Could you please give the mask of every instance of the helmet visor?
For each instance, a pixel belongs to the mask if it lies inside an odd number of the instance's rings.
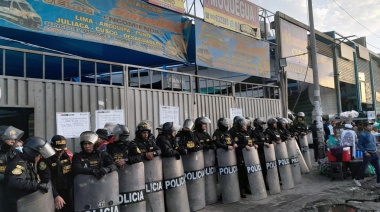
[[[86,141],[91,142],[91,143],[95,144],[98,139],[98,135],[96,133],[89,131],[87,132],[83,132],[80,136],[80,140],[81,142]]]
[[[173,131],[180,131],[178,130],[182,127],[180,125],[173,123],[172,130]]]
[[[194,124],[194,123],[191,119],[187,119],[184,121],[183,128],[187,128],[191,130],[193,128]]]
[[[221,125],[226,126],[224,127],[228,127],[232,125],[232,120],[227,118],[225,118],[221,121]]]
[[[9,126],[9,127],[2,129],[4,130],[1,136],[2,139],[5,140],[18,140],[23,136],[24,132],[24,131],[21,130],[12,126]]]
[[[204,124],[211,124],[211,120],[207,117],[201,117],[200,120],[201,123]]]
[[[52,147],[49,143],[46,142],[43,146],[41,146],[39,151],[42,156],[42,157],[47,158],[48,158],[54,155],[55,153],[54,149]]]

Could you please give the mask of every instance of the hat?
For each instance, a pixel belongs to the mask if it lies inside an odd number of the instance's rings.
[[[68,149],[67,148],[67,142],[64,136],[60,135],[56,135],[52,137],[51,141],[51,145],[56,151],[60,151]]]
[[[162,124],[160,125],[155,129],[158,130],[162,130],[162,126],[164,126]]]
[[[344,126],[345,128],[352,129],[353,126],[350,124],[345,124]]]
[[[107,129],[101,128],[103,129],[97,129],[96,133],[99,137],[100,138],[107,140],[108,140],[108,136],[109,134]]]

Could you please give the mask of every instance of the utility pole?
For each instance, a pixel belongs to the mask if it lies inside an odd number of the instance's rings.
[[[313,101],[314,109],[315,119],[317,122],[317,128],[318,150],[318,158],[320,159],[324,158],[325,151],[324,149],[325,147],[324,136],[322,118],[322,109],[320,97],[320,91],[318,71],[317,60],[316,46],[316,42],[314,26],[313,11],[312,0],[308,0],[309,17],[310,27],[310,48],[312,63],[313,74],[314,92],[314,103]]]

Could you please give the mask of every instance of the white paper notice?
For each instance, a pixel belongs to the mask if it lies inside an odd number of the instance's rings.
[[[375,119],[376,117],[376,112],[374,111],[367,111],[367,115],[368,119]]]
[[[85,131],[89,131],[90,129],[90,112],[69,112],[65,113],[57,112],[56,114],[57,134],[60,135],[64,136],[66,138],[79,138],[81,133]]]
[[[95,113],[95,122],[96,128],[95,130],[100,128],[104,128],[105,124],[109,122],[116,124],[125,124],[125,121],[124,110],[96,110]]]
[[[235,116],[239,116],[243,117],[243,115],[242,108],[230,108],[230,119],[233,120]]]
[[[160,106],[160,124],[163,124],[167,122],[173,122],[177,124],[181,124],[179,122],[179,107],[169,106]]]

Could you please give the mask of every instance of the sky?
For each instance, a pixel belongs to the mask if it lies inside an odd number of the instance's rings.
[[[367,39],[367,48],[376,53],[380,53],[380,0],[334,0],[313,0],[314,21],[315,29],[322,32],[331,31],[335,31],[344,36],[356,35],[357,37],[361,37],[365,36]],[[248,0],[253,3],[274,13],[279,11],[304,23],[309,25],[307,0]],[[352,18],[338,6],[335,2],[336,2],[353,17]],[[365,28],[359,24],[360,23],[367,28]],[[359,23],[356,22],[353,18],[355,18]]]

